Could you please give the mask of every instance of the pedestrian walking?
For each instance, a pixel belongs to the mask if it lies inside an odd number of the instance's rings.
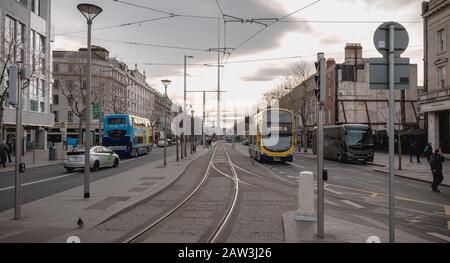
[[[433,150],[432,145],[433,144],[429,143],[425,146],[424,151],[424,153],[427,158],[427,161],[430,162],[430,158],[433,153]]]
[[[413,156],[416,154],[417,150],[417,142],[413,139],[411,139],[409,143],[409,147],[410,159],[410,163],[414,162],[413,161]]]
[[[9,163],[12,163],[11,155],[14,155],[13,148],[13,146],[11,140],[8,140],[6,143],[8,147],[8,150],[7,155]]]
[[[421,163],[420,159],[422,154],[422,147],[418,141],[416,139],[416,153],[417,163]]]
[[[442,174],[444,158],[440,149],[436,149],[435,153],[430,157],[430,166],[432,171],[433,177],[433,181],[431,186],[433,192],[440,192],[437,187],[442,183],[443,179],[443,172]]]
[[[4,140],[0,145],[0,160],[2,167],[6,167],[6,162],[7,154],[9,150],[9,148],[5,142]]]

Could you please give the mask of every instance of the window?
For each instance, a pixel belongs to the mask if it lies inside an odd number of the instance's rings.
[[[438,84],[437,82],[438,87],[438,91],[440,89],[445,89],[446,87],[446,75],[445,68],[443,65],[442,67],[438,67],[437,72],[437,76]]]
[[[38,65],[42,68],[40,68],[41,70],[41,74],[45,75],[46,71],[45,59],[43,58],[39,58],[40,62],[40,65]]]
[[[72,111],[68,111],[68,118],[67,122],[69,123],[73,123],[74,119],[74,115]]]
[[[53,71],[54,73],[58,73],[59,71],[59,64],[58,63],[54,63],[53,67]]]
[[[59,111],[54,111],[53,113],[55,117],[55,122],[59,122]]]
[[[341,69],[342,75],[342,81],[355,81],[354,74],[355,69],[354,65],[342,65],[342,71]]]
[[[55,105],[59,105],[59,95],[55,94],[53,96],[53,104]]]
[[[40,102],[40,112],[45,112],[45,103],[44,102]]]
[[[445,33],[444,29],[437,31],[437,37],[438,51],[444,51],[445,47]]]
[[[73,90],[73,80],[67,80],[66,83],[66,88],[69,90]]]
[[[31,0],[31,11],[36,14],[40,16],[40,0]]]
[[[39,93],[40,97],[44,98],[46,95],[46,87],[45,89],[46,85],[45,80],[40,80],[39,91]]]
[[[55,79],[57,80],[54,80],[53,87],[54,90],[59,90],[60,84],[59,80]]]
[[[73,73],[74,70],[73,65],[74,64],[68,64],[68,71],[69,73]]]
[[[30,111],[37,112],[38,110],[38,102],[35,100],[30,100]]]
[[[39,45],[41,49],[40,50],[41,53],[44,54],[46,53],[46,38],[44,36],[40,35],[39,36],[39,43],[40,43]]]

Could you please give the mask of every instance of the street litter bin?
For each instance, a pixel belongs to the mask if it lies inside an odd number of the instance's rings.
[[[56,160],[56,148],[53,146],[49,148],[49,160]]]

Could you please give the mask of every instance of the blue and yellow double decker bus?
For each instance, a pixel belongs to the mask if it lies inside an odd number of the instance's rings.
[[[107,147],[114,151],[121,156],[137,156],[151,152],[152,148],[152,133],[150,120],[136,116],[125,114],[112,114],[104,117],[103,134],[103,146]]]
[[[278,162],[292,162],[296,143],[294,121],[292,112],[286,109],[274,108],[267,109],[260,112],[253,117],[253,125],[256,129],[256,134],[249,137],[249,152],[251,157],[259,161]]]

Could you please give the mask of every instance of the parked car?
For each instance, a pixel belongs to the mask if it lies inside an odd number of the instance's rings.
[[[158,139],[157,146],[160,147],[164,147],[165,141],[164,139],[160,139],[159,141]],[[166,146],[168,146],[168,142],[167,141]]]
[[[247,145],[249,145],[249,141],[248,140],[244,140],[246,141],[243,141],[243,145],[249,146]]]
[[[101,146],[95,146],[90,149],[90,168],[95,171],[105,167],[118,167],[120,162],[120,158],[115,152],[108,148]],[[77,148],[72,151],[67,152],[64,163],[63,162],[64,167],[68,172],[72,172],[76,169],[84,169],[85,165],[85,148]]]
[[[167,142],[169,146],[172,145],[173,145],[173,141],[171,139],[167,139]]]

